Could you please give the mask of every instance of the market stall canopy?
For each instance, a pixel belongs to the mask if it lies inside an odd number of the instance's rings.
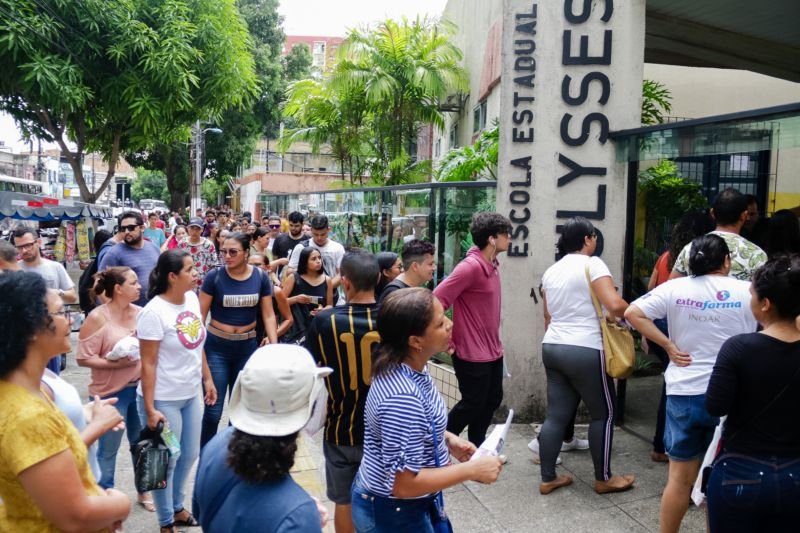
[[[755,2],[747,0],[646,0],[645,62],[688,66],[743,69],[800,83],[800,0],[772,0],[768,2]]]
[[[105,206],[91,204],[70,200],[61,200],[14,192],[0,192],[0,218],[8,218],[35,221],[77,220],[86,217],[92,218],[107,219],[114,218],[111,208]]]

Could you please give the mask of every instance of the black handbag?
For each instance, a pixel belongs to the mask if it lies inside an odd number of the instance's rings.
[[[159,422],[155,431],[146,426],[141,431],[136,443],[130,446],[134,462],[135,484],[137,492],[141,493],[153,490],[163,489],[167,487],[167,472],[170,453],[161,436],[164,424]]]

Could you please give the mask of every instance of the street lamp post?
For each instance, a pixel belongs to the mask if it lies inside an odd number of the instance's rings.
[[[193,178],[190,189],[191,198],[190,205],[190,217],[195,216],[196,210],[201,208],[202,172],[202,149],[205,133],[209,132],[214,133],[222,133],[222,129],[213,127],[202,129],[200,120],[197,120],[193,129],[195,137],[194,141],[195,151],[195,169]]]

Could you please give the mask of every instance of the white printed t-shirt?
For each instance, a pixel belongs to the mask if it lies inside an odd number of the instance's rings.
[[[665,282],[632,303],[651,319],[667,318],[669,337],[681,351],[689,353],[692,360],[689,366],[679,367],[670,362],[665,374],[667,394],[684,396],[705,394],[712,371],[720,348],[724,342],[734,335],[756,331],[757,323],[750,309],[750,283],[727,276],[706,275],[702,276],[679,278]]]
[[[322,259],[324,273],[332,278],[336,276],[342,260],[345,254],[345,248],[339,243],[330,239],[324,246],[319,246],[311,238],[308,242],[308,246],[319,251]],[[292,252],[289,263],[289,267],[296,270],[299,262],[300,254],[305,246],[302,243],[295,246]]]
[[[159,400],[182,400],[191,398],[200,393],[202,377],[202,352],[207,330],[202,322],[199,301],[196,294],[191,291],[185,294],[185,301],[183,305],[173,305],[159,296],[154,297],[140,312],[137,321],[137,337],[141,340],[160,341],[159,347],[154,399]],[[136,391],[142,396],[141,383]]]
[[[599,350],[603,348],[599,322],[592,300],[589,285],[586,278],[585,268],[588,262],[590,278],[593,281],[611,274],[606,264],[599,257],[591,257],[581,254],[568,254],[546,270],[542,278],[542,286],[545,293],[548,312],[552,317],[543,339],[543,343],[579,346]]]

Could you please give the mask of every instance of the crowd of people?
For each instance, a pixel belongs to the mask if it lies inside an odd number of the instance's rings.
[[[129,514],[132,502],[114,486],[117,456],[124,433],[132,445],[143,428],[162,428],[173,445],[166,471],[166,487],[137,494],[137,504],[155,514],[161,532],[202,525],[208,531],[281,530],[320,531],[327,519],[325,509],[290,478],[300,432],[322,431],[327,496],[335,505],[333,522],[336,532],[435,530],[447,521],[442,490],[466,481],[496,482],[507,459],[503,456],[473,457],[503,400],[504,352],[500,338],[501,284],[498,256],[510,248],[512,224],[499,213],[475,213],[470,228],[473,247],[433,291],[426,288],[437,270],[433,243],[409,239],[400,253],[349,250],[332,238],[324,215],[267,215],[259,222],[212,208],[187,219],[128,211],[120,214],[115,234],[97,232],[96,258],[77,288],[62,265],[42,258],[37,231],[23,226],[14,232],[14,262],[1,242],[0,371],[0,530],[116,531]],[[561,451],[589,448],[594,466],[595,492],[602,494],[633,489],[635,476],[611,473],[616,385],[606,372],[602,338],[591,295],[595,294],[607,313],[637,329],[664,363],[665,383],[651,458],[670,463],[660,514],[661,531],[677,531],[689,504],[690,492],[721,416],[726,416],[721,447],[707,484],[710,531],[726,531],[744,523],[784,532],[795,523],[800,470],[800,429],[787,423],[800,396],[800,255],[789,255],[800,235],[780,211],[759,235],[769,244],[766,252],[740,234],[746,230],[756,235],[765,222],[750,224],[749,198],[730,188],[719,194],[710,213],[688,213],[674,228],[671,243],[655,266],[648,293],[629,304],[619,295],[607,265],[595,255],[598,233],[588,220],[578,217],[562,225],[557,260],[540,278],[546,331],[540,348],[547,379],[547,415],[539,435],[528,445],[540,467],[539,493],[547,496],[575,480],[557,472]],[[87,315],[79,331],[76,361],[92,373],[87,391],[78,391],[58,376],[54,359],[70,350],[70,317],[64,305],[80,302]],[[427,368],[433,355],[449,351],[462,398],[449,412]],[[581,400],[591,416],[587,440],[578,438],[573,430]],[[193,497],[188,500],[185,487],[199,457]],[[219,431],[227,397],[230,426]]]

